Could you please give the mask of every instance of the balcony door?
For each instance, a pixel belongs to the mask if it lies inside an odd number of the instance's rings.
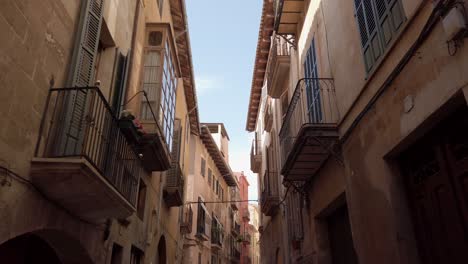
[[[319,87],[318,76],[318,68],[316,56],[315,43],[314,39],[313,39],[310,47],[306,54],[306,58],[304,64],[305,84],[306,96],[307,100],[306,104],[307,112],[307,118],[310,119],[305,122],[307,123],[322,123],[321,99]]]
[[[332,258],[332,264],[358,264],[357,256],[354,247],[349,219],[348,209],[346,205],[345,205],[335,211],[329,216],[327,218],[328,232],[328,236],[330,245],[330,249]]]
[[[82,9],[79,21],[74,52],[72,59],[70,72],[68,78],[67,87],[82,87],[93,86],[96,59],[99,43],[102,18],[103,0],[87,0],[82,2]],[[90,102],[89,90],[76,90],[72,92],[63,92],[58,96],[62,96],[60,101],[62,110],[58,121],[60,127],[57,131],[55,148],[53,150],[53,155],[58,156],[75,156],[80,155],[82,151],[85,131],[87,129],[86,122],[86,116]],[[94,30],[86,30],[90,28]]]
[[[435,129],[424,138],[410,148],[401,158],[402,167],[413,218],[413,223],[422,263],[431,264],[440,264],[445,263],[458,264],[467,263],[468,257],[468,118],[468,108],[464,108]]]

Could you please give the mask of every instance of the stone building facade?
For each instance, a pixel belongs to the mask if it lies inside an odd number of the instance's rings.
[[[221,181],[225,194],[220,201],[230,196],[227,185],[233,186],[233,197],[238,193],[227,162],[228,148],[223,145],[218,148],[210,132],[211,124],[200,125],[198,111],[185,6],[184,0],[94,0],[72,1],[53,0],[37,1],[7,1],[0,3],[0,23],[2,38],[0,46],[0,112],[4,119],[0,134],[0,263],[7,263],[147,263],[191,263],[185,256],[187,239],[196,225],[194,210],[194,179],[199,160],[195,156],[203,152],[210,167],[226,180]],[[229,204],[220,211],[220,219],[227,222]],[[220,169],[212,163],[219,162],[223,151],[226,159]]]
[[[184,235],[184,263],[239,263],[240,258],[238,237],[240,230],[237,219],[239,189],[237,180],[230,168],[228,161],[228,153],[229,137],[223,123],[203,123],[201,127],[201,136],[191,135],[189,155],[191,161],[187,186],[187,204],[191,206],[193,211],[193,222],[191,231]]]
[[[265,0],[260,28],[246,129],[255,133],[251,162],[252,170],[258,174],[261,216],[260,238],[262,263],[464,263],[468,260],[466,234],[468,219],[465,187],[467,154],[467,83],[468,49],[466,45],[466,1],[391,0],[387,1],[315,1]]]

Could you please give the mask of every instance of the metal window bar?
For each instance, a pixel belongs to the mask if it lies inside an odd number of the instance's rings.
[[[291,150],[299,131],[304,125],[323,124],[337,124],[339,120],[339,113],[334,86],[334,82],[332,78],[303,78],[298,81],[294,92],[290,102],[285,116],[279,133],[283,165]]]
[[[35,156],[45,158],[84,158],[121,194],[133,205],[136,205],[137,188],[142,167],[138,157],[118,127],[118,121],[111,108],[98,87],[75,87],[73,88],[53,88],[49,90],[45,109],[43,114]],[[69,134],[67,130],[62,129],[73,127],[78,129],[79,138],[77,147],[71,148],[67,147]],[[76,111],[64,111],[67,107],[71,109],[79,109],[81,114],[79,118],[73,116]],[[77,98],[78,94],[84,101],[70,100],[70,98]],[[71,114],[71,118],[63,117]],[[68,105],[71,101],[73,105]]]

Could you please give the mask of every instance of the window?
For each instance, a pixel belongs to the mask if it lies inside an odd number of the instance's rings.
[[[322,120],[321,102],[319,86],[318,81],[314,79],[318,78],[318,66],[316,56],[315,41],[316,40],[312,39],[312,43],[307,52],[306,57],[304,64],[304,72],[306,80],[307,111],[311,122],[314,123],[320,123]]]
[[[220,181],[216,180],[215,191],[216,195],[219,195],[219,182]]]
[[[208,235],[209,230],[208,229],[209,224],[211,220],[208,213],[203,200],[199,196],[198,201],[197,220],[197,230],[196,234],[199,235]]]
[[[122,246],[118,245],[119,244],[114,243],[112,248],[111,261],[110,263],[113,264],[121,264],[122,262],[122,253],[123,249]]]
[[[131,249],[130,264],[139,264],[143,263],[143,251],[142,251],[134,246],[133,245]]]
[[[206,160],[203,158],[201,158],[201,174],[204,178],[205,176],[206,164]]]
[[[145,208],[146,194],[146,186],[141,178],[140,180],[138,196],[137,213],[137,215],[142,221],[144,217]]]
[[[141,113],[141,120],[155,120],[158,124],[164,137],[167,146],[170,152],[172,147],[173,128],[175,115],[175,108],[177,80],[170,42],[167,28],[149,27],[150,31],[147,33],[147,37],[143,62],[142,89],[147,93],[148,101],[142,96]]]
[[[386,50],[400,28],[404,20],[404,16],[401,4],[401,0],[377,0],[373,1],[369,0],[355,0],[355,15],[360,34],[361,44],[365,63],[366,71],[369,72],[373,69],[376,62],[380,59],[384,52]]]
[[[214,175],[213,176],[212,188],[213,192],[215,192],[215,188],[216,182]]]
[[[208,185],[211,186],[212,176],[212,172],[210,168],[208,168]]]

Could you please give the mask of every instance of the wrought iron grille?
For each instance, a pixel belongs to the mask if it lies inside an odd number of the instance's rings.
[[[55,88],[49,90],[46,105],[41,123],[40,133],[35,153],[35,157],[50,158],[84,158],[120,193],[133,205],[135,205],[139,179],[142,168],[140,160],[118,127],[117,119],[99,88],[95,87]]]
[[[333,79],[329,78],[303,78],[298,81],[293,95],[291,99],[287,110],[279,133],[283,165],[290,152],[299,132],[304,125],[317,124],[337,124],[340,117],[337,103]]]

